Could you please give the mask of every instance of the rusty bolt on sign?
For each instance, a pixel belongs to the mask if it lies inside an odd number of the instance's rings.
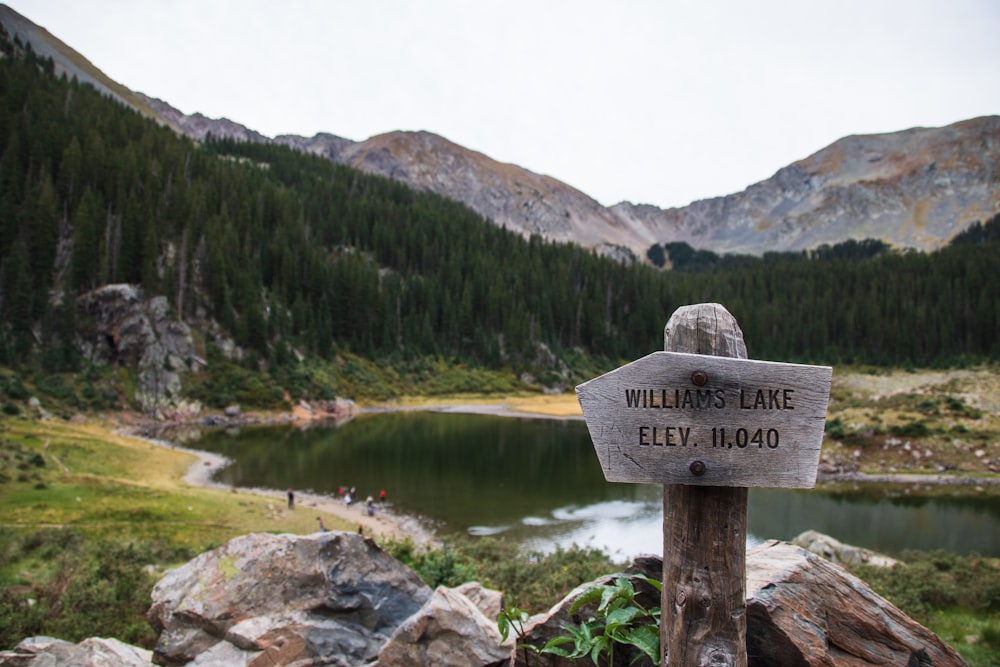
[[[692,474],[696,476],[701,476],[705,474],[706,468],[705,464],[701,461],[696,460],[691,463],[689,467]]]
[[[708,378],[707,374],[703,371],[696,371],[692,373],[691,379],[693,383],[697,386],[703,386],[708,383]]]

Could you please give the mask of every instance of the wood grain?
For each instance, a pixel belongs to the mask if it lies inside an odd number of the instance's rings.
[[[661,603],[661,665],[709,667],[747,667],[746,636],[745,567],[748,489],[739,487],[666,485],[663,498],[663,585]],[[746,349],[739,326],[728,310],[718,304],[701,304],[676,310],[665,328],[665,350],[746,358]]]

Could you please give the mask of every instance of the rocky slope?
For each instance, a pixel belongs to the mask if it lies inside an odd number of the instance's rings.
[[[759,254],[764,250],[801,250],[848,239],[879,238],[895,246],[930,250],[938,247],[974,221],[985,220],[1000,210],[1000,115],[967,120],[942,128],[916,128],[894,133],[846,137],[810,156],[778,171],[774,176],[733,195],[694,202],[687,207],[664,210],[624,203],[611,207],[617,216],[662,241],[686,241],[693,246],[723,252]]]
[[[971,119],[940,128],[915,128],[887,134],[848,136],[738,193],[692,203],[685,207],[666,209],[623,202],[608,208],[578,190],[550,176],[540,175],[513,164],[502,163],[429,132],[389,132],[358,142],[322,132],[311,138],[289,135],[270,138],[228,119],[210,119],[200,114],[187,115],[160,100],[135,93],[114,82],[65,44],[12,10],[0,5],[0,22],[55,60],[57,70],[90,82],[108,94],[199,141],[209,133],[246,141],[279,143],[461,201],[486,218],[524,235],[537,234],[552,240],[580,244],[620,258],[643,257],[651,244],[679,241],[717,252],[760,254],[769,250],[800,250],[851,239],[878,238],[895,246],[929,250],[939,247],[972,222],[987,219],[1000,209],[1000,115]]]
[[[143,114],[172,126],[177,130],[181,130],[167,120],[162,118],[146,104],[143,96],[130,90],[110,78],[86,58],[43,28],[22,16],[4,4],[0,4],[0,22],[11,36],[17,35],[23,43],[30,43],[35,52],[44,57],[52,57],[55,74],[70,79],[75,78],[82,83],[90,84],[98,90]]]
[[[553,240],[571,242],[613,253],[619,248],[644,251],[651,241],[639,238],[635,230],[587,195],[552,177],[537,174],[513,164],[499,162],[481,153],[465,148],[431,132],[391,132],[375,136],[361,142],[331,142],[330,135],[318,135],[311,139],[286,135],[276,138],[276,142],[304,150],[365,171],[402,181],[415,188],[436,193],[464,203],[487,219],[527,236],[537,234]]]

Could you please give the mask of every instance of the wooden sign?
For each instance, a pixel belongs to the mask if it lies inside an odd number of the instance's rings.
[[[576,390],[594,446],[607,481],[619,482],[748,487],[811,488],[815,485],[833,368],[673,352],[656,352],[578,386]]]

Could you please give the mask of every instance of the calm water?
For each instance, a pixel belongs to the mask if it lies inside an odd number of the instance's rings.
[[[407,412],[364,415],[342,426],[301,430],[294,427],[265,427],[207,432],[190,446],[223,454],[235,462],[217,475],[220,482],[237,486],[299,489],[334,496],[339,486],[356,487],[361,498],[385,488],[396,510],[429,518],[441,534],[464,532],[476,535],[497,535],[543,551],[575,543],[600,548],[623,558],[662,551],[662,486],[606,483],[583,422],[454,414]],[[885,487],[832,492],[761,489],[750,490],[748,517],[751,540],[771,538],[790,539],[809,528],[818,530],[842,541],[891,554],[907,549],[943,549],[1000,556],[1000,500],[958,494],[938,499],[914,497],[901,486],[894,497],[886,497]]]

